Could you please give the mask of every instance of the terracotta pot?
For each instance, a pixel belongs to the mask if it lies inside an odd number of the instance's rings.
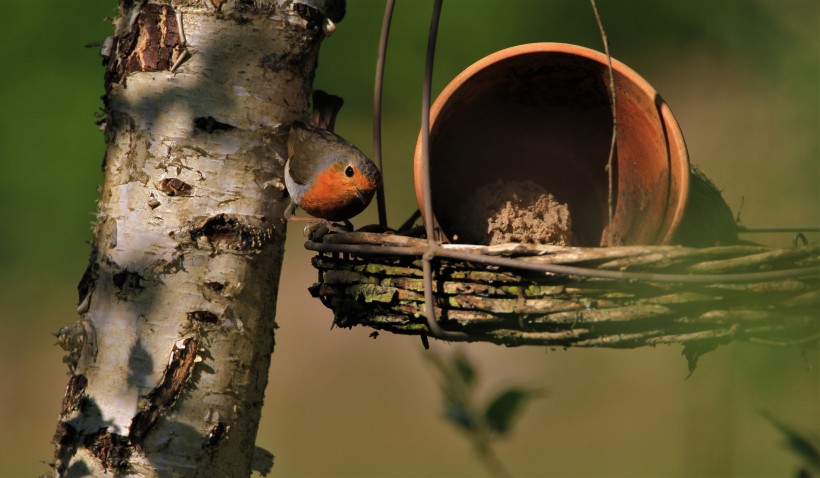
[[[580,46],[557,43],[535,43],[508,48],[485,57],[461,72],[441,93],[431,108],[431,181],[434,216],[445,237],[452,239],[460,234],[453,226],[471,207],[470,196],[478,187],[498,181],[533,180],[569,207],[575,234],[582,246],[669,243],[682,217],[689,187],[689,162],[683,136],[671,111],[655,90],[640,76],[624,64],[613,59],[617,99],[618,140],[614,174],[615,198],[613,222],[608,228],[608,176],[605,169],[611,140],[611,113],[606,55]],[[422,210],[421,142],[419,137],[414,160],[416,198]],[[454,242],[470,242],[462,236]]]

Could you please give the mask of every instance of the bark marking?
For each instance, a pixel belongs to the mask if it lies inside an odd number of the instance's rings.
[[[97,252],[96,247],[93,246],[88,265],[77,287],[78,291],[78,314],[82,315],[87,311],[90,306],[91,297],[95,288],[98,275]]]
[[[178,178],[165,178],[159,182],[159,190],[169,196],[190,196],[194,187]]]
[[[188,312],[187,316],[189,320],[200,322],[209,323],[214,324],[218,322],[218,317],[215,313],[208,311],[200,310]]]
[[[135,416],[130,426],[129,437],[131,444],[137,447],[141,446],[147,433],[155,426],[162,412],[172,407],[180,395],[191,374],[197,358],[198,340],[190,336],[174,346],[168,365],[159,384],[146,396],[148,405]]]
[[[88,383],[86,376],[82,374],[72,376],[66,388],[66,391],[63,400],[60,413],[61,417],[65,418],[69,417],[80,410],[81,401]]]
[[[198,117],[194,119],[194,127],[207,133],[211,133],[215,131],[227,131],[237,128],[230,124],[218,121],[213,117],[209,116],[207,117]]]
[[[134,72],[158,71],[170,70],[185,50],[180,33],[175,10],[167,5],[147,4],[143,6],[132,29],[117,39],[117,48],[121,53],[117,56],[123,60],[110,62],[106,80],[117,84],[121,79]]]
[[[118,291],[117,294],[118,298],[125,300],[131,291],[137,291],[143,289],[142,282],[144,279],[138,272],[129,271],[127,268],[112,275],[112,280]]]
[[[208,449],[217,446],[226,436],[231,427],[222,422],[217,422],[211,429],[208,434],[203,441],[202,446],[203,449]]]
[[[249,223],[249,218],[226,214],[219,214],[207,218],[201,219],[190,231],[191,238],[195,241],[201,238],[205,238],[212,248],[236,251],[254,251],[260,249],[264,243],[271,237],[270,231]]]
[[[121,472],[127,471],[130,467],[128,460],[132,451],[128,439],[124,436],[112,433],[105,428],[100,428],[97,433],[86,436],[83,440],[83,444],[101,463],[106,471],[112,469]]]

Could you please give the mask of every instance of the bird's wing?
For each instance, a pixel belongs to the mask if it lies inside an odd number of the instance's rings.
[[[323,170],[335,163],[339,157],[345,157],[340,152],[354,147],[344,139],[324,129],[312,127],[301,122],[294,122],[291,128],[288,139],[288,148],[289,170],[291,178],[298,184],[306,184],[315,173]]]
[[[295,122],[292,126],[289,133],[287,146],[288,152],[288,172],[292,180],[299,185],[305,185],[311,174],[310,161],[306,154],[305,147],[306,135],[309,134],[304,124],[300,122]]]

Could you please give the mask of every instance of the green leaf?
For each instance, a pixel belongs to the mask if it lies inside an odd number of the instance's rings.
[[[782,423],[766,410],[759,412],[775,427],[786,437],[788,448],[803,459],[805,463],[820,472],[820,447],[812,441],[809,437]]]
[[[445,361],[440,355],[429,353],[424,356],[437,370],[439,375],[438,386],[443,396],[445,402],[460,404],[464,403],[467,398],[467,396],[464,384],[459,378],[457,373],[451,365],[449,361]]]
[[[446,380],[449,379],[449,370],[447,366],[438,354],[428,352],[428,353],[423,354],[423,357],[437,369],[442,378]]]
[[[485,420],[488,427],[491,431],[500,434],[504,434],[510,430],[513,420],[520,411],[525,403],[539,394],[538,390],[526,390],[521,388],[513,387],[503,391],[490,402],[485,411]]]
[[[467,356],[462,351],[458,351],[454,353],[452,361],[453,363],[453,368],[465,385],[471,387],[476,383],[477,375],[475,369]]]

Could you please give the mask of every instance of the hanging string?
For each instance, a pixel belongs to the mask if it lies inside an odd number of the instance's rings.
[[[612,123],[612,133],[609,154],[607,164],[605,169],[608,175],[608,217],[609,225],[611,226],[614,214],[613,179],[613,162],[617,140],[617,121],[616,92],[614,75],[608,40],[595,0],[590,0],[591,5],[599,28],[608,64],[609,82]]]

